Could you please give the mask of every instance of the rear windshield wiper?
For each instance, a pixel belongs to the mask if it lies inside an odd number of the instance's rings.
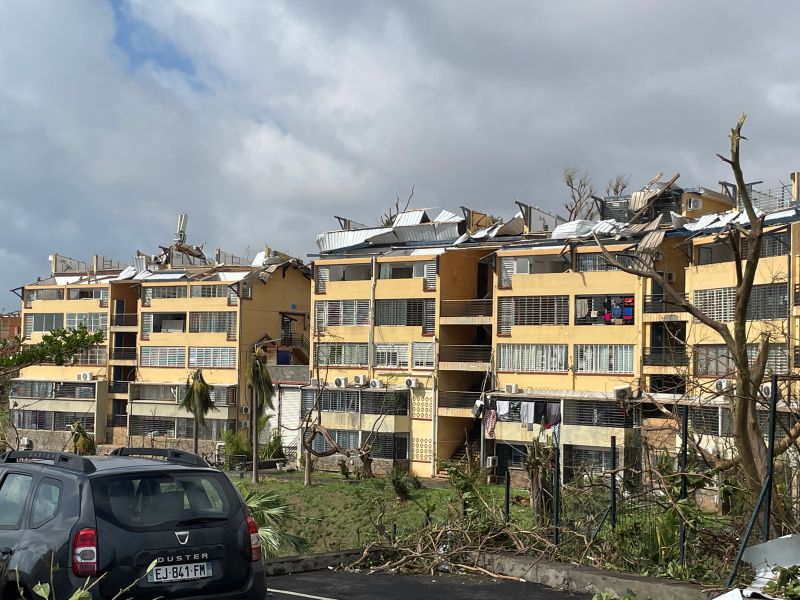
[[[197,524],[217,522],[223,521],[227,521],[229,517],[211,516],[203,516],[199,517],[196,517],[176,522],[176,526],[188,525]]]

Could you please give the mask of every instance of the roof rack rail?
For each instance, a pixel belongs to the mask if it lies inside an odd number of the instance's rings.
[[[96,471],[96,468],[90,459],[76,454],[63,452],[35,451],[10,451],[0,455],[0,464],[17,463],[35,461],[52,461],[54,466],[88,474]]]
[[[170,448],[121,447],[115,449],[111,452],[111,456],[138,457],[160,457],[166,459],[166,461],[185,465],[201,467],[209,467],[208,463],[201,457],[192,453]]]

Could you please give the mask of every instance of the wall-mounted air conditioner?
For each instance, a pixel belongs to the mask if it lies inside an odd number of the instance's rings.
[[[676,276],[674,272],[670,271],[666,271],[665,273],[664,271],[664,280],[668,283],[674,283],[676,279]]]
[[[384,388],[384,384],[382,380],[378,379],[371,379],[369,383],[369,387],[372,389],[382,389]]]
[[[337,388],[346,388],[348,383],[348,381],[347,377],[336,377],[334,380],[334,386]]]
[[[631,387],[628,385],[624,385],[622,386],[618,386],[614,388],[614,395],[615,401],[620,402],[624,402],[630,399],[632,394]]]
[[[487,456],[485,460],[485,468],[490,469],[497,468],[498,464],[498,457],[496,456]]]
[[[410,377],[405,379],[405,384],[406,388],[412,389],[417,387],[417,379],[413,377]]]
[[[760,392],[763,396],[767,400],[771,399],[772,395],[772,382],[763,383],[760,387]]]
[[[687,201],[687,210],[693,211],[702,209],[702,199],[698,198],[689,198]]]
[[[250,413],[250,407],[246,405],[245,406],[241,406],[241,413],[244,415],[249,415]]]
[[[505,385],[505,393],[510,394],[517,394],[519,390],[518,384],[514,383],[508,383],[506,384]]]
[[[714,382],[714,389],[716,393],[723,393],[731,389],[734,385],[734,381],[730,379],[719,379]]]
[[[353,379],[354,380],[354,384],[358,386],[363,386],[367,385],[368,381],[368,379],[366,375],[355,375]]]

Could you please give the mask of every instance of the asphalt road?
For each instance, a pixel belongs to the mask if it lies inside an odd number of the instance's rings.
[[[449,600],[589,600],[591,596],[583,594],[573,594],[557,591],[532,583],[493,580],[487,577],[450,576],[443,574],[439,576],[420,576],[377,574],[370,575],[357,573],[337,572],[331,570],[272,577],[268,577],[267,583],[273,600]]]

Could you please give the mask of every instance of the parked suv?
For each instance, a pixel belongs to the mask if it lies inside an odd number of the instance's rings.
[[[83,457],[68,453],[29,451],[0,454],[0,599],[36,598],[31,591],[38,582],[53,582],[56,600],[66,599],[89,578],[103,577],[92,590],[93,599],[109,599],[139,579],[125,597],[139,600],[165,598],[265,600],[267,593],[257,525],[248,512],[239,493],[224,474],[210,467],[197,455],[169,449],[119,448],[106,457]],[[145,574],[154,560],[157,566]]]

